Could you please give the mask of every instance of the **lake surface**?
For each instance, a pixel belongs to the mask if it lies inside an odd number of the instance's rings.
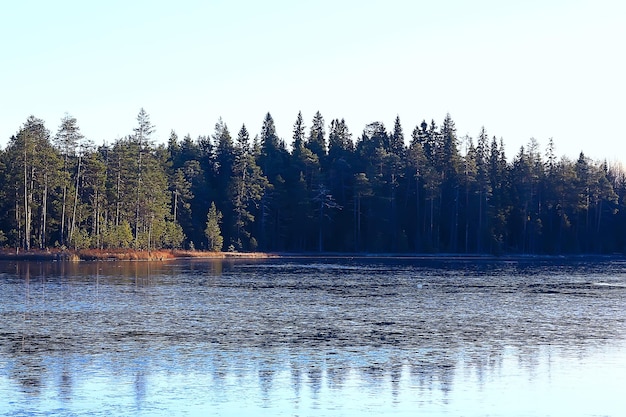
[[[286,259],[278,260],[232,261],[183,260],[166,262],[102,262],[56,263],[0,262],[0,415],[13,416],[59,415],[228,416],[366,416],[370,415],[495,416],[617,416],[626,413],[626,263],[617,260],[600,262],[391,259]]]

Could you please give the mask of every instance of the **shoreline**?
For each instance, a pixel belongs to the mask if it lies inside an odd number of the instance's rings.
[[[557,260],[570,261],[588,261],[592,260],[601,261],[626,259],[625,254],[565,254],[557,255],[535,254],[504,254],[500,255],[484,254],[442,253],[435,254],[391,253],[358,253],[308,252],[218,252],[179,250],[160,250],[146,251],[130,249],[100,250],[93,249],[77,250],[36,250],[25,251],[10,249],[0,249],[0,261],[45,261],[68,262],[93,261],[164,261],[180,259],[323,259],[386,259],[409,260],[438,261],[497,261],[506,262],[529,261],[553,261]]]
[[[23,251],[1,249],[0,252],[0,261],[14,260],[17,261],[48,261],[69,262],[92,261],[163,261],[179,259],[263,259],[272,258],[277,256],[269,253],[253,252],[248,253],[240,252],[216,252],[200,251],[178,250],[143,250],[126,249],[104,250],[87,249],[83,250],[37,250]]]

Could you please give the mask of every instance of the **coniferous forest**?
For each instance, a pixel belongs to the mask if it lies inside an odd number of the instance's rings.
[[[398,117],[390,130],[381,121],[368,124],[359,136],[351,134],[344,120],[325,121],[318,111],[308,127],[299,112],[289,141],[278,136],[272,116],[268,112],[257,135],[244,126],[234,133],[219,119],[212,135],[180,138],[173,130],[166,144],[156,144],[149,115],[141,108],[134,132],[109,144],[96,144],[82,136],[77,120],[67,114],[53,134],[40,119],[30,116],[0,153],[0,245],[28,250],[51,248],[132,248],[146,250],[166,248],[240,251],[409,253],[578,254],[623,253],[626,249],[626,174],[620,166],[590,160],[582,152],[577,160],[556,157],[553,140],[542,150],[533,138],[510,158],[501,139],[489,137],[484,127],[476,137],[459,137],[450,114],[439,124],[425,121],[406,133]]]

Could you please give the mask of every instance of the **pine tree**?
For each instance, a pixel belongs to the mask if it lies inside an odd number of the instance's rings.
[[[110,210],[109,223],[117,228],[124,220],[130,224],[133,220],[136,195],[138,185],[137,182],[137,174],[135,165],[136,159],[131,142],[129,138],[119,139],[106,151],[107,177],[108,184],[107,187],[111,195],[109,199]]]
[[[136,155],[137,159],[136,166],[137,183],[135,209],[136,209],[135,224],[135,246],[139,247],[140,213],[145,196],[141,195],[144,190],[144,184],[143,180],[145,163],[144,159],[147,149],[152,145],[151,140],[151,136],[154,131],[154,126],[151,124],[149,116],[142,107],[137,117],[137,126],[134,130],[134,134],[132,143],[136,149]]]
[[[60,177],[55,158],[56,154],[52,148],[49,131],[45,127],[44,122],[40,119],[30,116],[16,135],[12,137],[6,149],[8,194],[12,194],[14,204],[12,208],[14,215],[13,229],[15,230],[14,243],[29,251],[34,241],[38,242],[39,246],[43,246],[48,237],[46,228],[48,208],[48,199],[51,182],[55,177]]]
[[[89,209],[91,245],[97,248],[102,248],[102,233],[106,225],[106,197],[107,171],[106,162],[101,151],[89,151],[84,158],[83,188],[82,186]]]
[[[80,144],[77,154],[77,162],[75,178],[74,185],[74,194],[72,206],[72,214],[69,229],[68,236],[68,240],[70,243],[74,242],[73,238],[77,223],[77,211],[79,207],[79,203],[80,185],[82,180],[83,158],[88,149],[89,143],[80,143]],[[81,242],[84,242],[84,239],[81,239]]]
[[[63,158],[63,170],[60,179],[62,186],[62,190],[60,240],[60,244],[65,244],[68,233],[66,229],[66,222],[69,226],[69,221],[66,221],[67,213],[67,208],[68,190],[73,183],[72,179],[71,170],[75,162],[76,151],[79,145],[80,141],[84,138],[79,129],[76,118],[66,114],[63,118],[57,134],[54,139],[54,143]]]

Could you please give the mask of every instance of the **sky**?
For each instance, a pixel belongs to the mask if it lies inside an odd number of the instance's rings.
[[[626,134],[622,125],[626,112],[626,3],[622,0],[529,0],[524,2],[497,0],[267,1],[207,0],[150,1],[110,0],[105,2],[24,0],[5,2],[0,13],[0,145],[3,149],[31,114],[43,120],[54,135],[66,113],[76,118],[83,134],[97,144],[108,143],[132,133],[140,109],[144,107],[156,127],[155,142],[166,142],[173,130],[180,136],[211,135],[220,116],[234,137],[244,123],[253,136],[260,131],[265,113],[271,112],[279,136],[290,145],[293,125],[300,110],[308,127],[317,110],[327,122],[344,118],[355,140],[368,122],[382,121],[389,130],[399,115],[407,142],[413,129],[424,120],[440,125],[448,112],[455,122],[458,135],[476,138],[483,125],[490,136],[503,139],[509,159],[534,137],[543,151],[553,137],[557,155],[575,159],[581,151],[594,160],[626,161]]]

